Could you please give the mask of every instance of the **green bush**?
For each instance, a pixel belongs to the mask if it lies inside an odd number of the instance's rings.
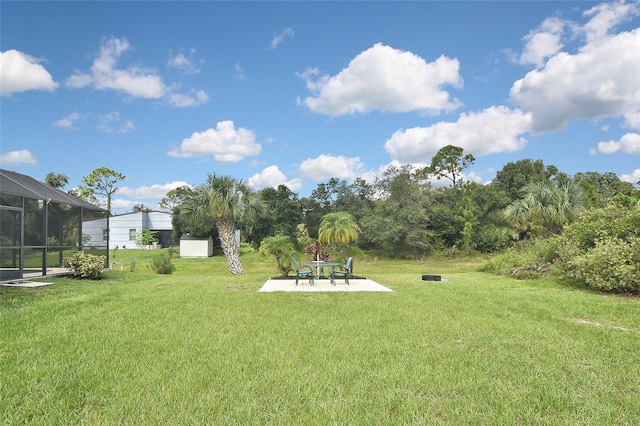
[[[473,236],[473,243],[476,250],[482,253],[488,253],[497,252],[504,249],[510,245],[510,239],[507,230],[490,224],[488,225],[478,227]]]
[[[162,254],[162,255],[152,260],[151,265],[152,270],[159,274],[172,274],[175,270],[175,266],[172,262],[170,255],[166,254]]]
[[[581,216],[580,220],[565,228],[563,236],[582,249],[586,250],[594,248],[597,242],[609,237],[614,238],[619,238],[623,240],[640,236],[640,205],[636,204],[631,206],[623,206],[617,203],[612,203],[604,208],[590,210]]]
[[[559,264],[559,268],[563,276],[567,281],[584,284],[588,287],[604,291],[619,292],[640,292],[640,238],[636,238],[631,241],[627,241],[617,238],[607,238],[596,242],[595,248],[572,257],[563,255],[562,260]]]
[[[515,278],[520,280],[529,279],[535,279],[545,275],[549,274],[550,270],[550,264],[534,264],[532,265],[528,265],[516,268],[511,272],[511,276]]]
[[[62,266],[67,268],[72,272],[73,276],[83,278],[91,279],[95,280],[103,278],[106,259],[106,256],[102,255],[91,255],[81,251],[77,251],[70,256],[63,258]]]
[[[502,253],[493,257],[481,265],[478,270],[483,272],[487,272],[500,275],[514,276],[515,278],[522,279],[536,278],[549,272],[550,268],[548,263],[544,258],[540,256],[538,247],[544,240],[523,242],[517,246],[509,249]]]
[[[640,292],[640,208],[639,204],[626,205],[618,203],[612,203],[603,209],[594,209],[588,212],[577,222],[567,227],[559,239],[555,264],[562,278],[569,282],[581,284],[598,290],[614,292]]]
[[[629,202],[625,203],[613,202],[605,208],[592,209],[584,213],[579,220],[566,227],[560,236],[525,243],[494,257],[480,266],[480,271],[513,276],[520,279],[533,278],[550,272],[552,268],[559,277],[569,283],[577,284],[603,291],[640,293],[640,204]]]
[[[536,240],[532,247],[534,258],[539,262],[545,264],[551,264],[555,262],[559,259],[560,255],[560,251],[562,248],[562,239],[556,236],[549,238]]]

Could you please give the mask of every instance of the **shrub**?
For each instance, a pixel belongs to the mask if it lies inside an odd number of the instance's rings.
[[[483,226],[479,226],[473,237],[473,242],[476,250],[482,253],[490,253],[499,251],[505,249],[510,243],[508,229],[500,228],[493,225],[487,225]]]
[[[597,242],[594,248],[576,256],[570,257],[563,256],[563,260],[560,264],[560,269],[566,281],[583,284],[594,289],[613,292],[640,292],[640,237],[628,242],[618,238],[607,238]]]
[[[151,268],[158,274],[172,274],[175,270],[175,266],[172,262],[172,260],[170,256],[166,254],[162,254],[162,255],[158,257],[153,259],[151,263]]]
[[[294,244],[289,236],[278,234],[274,236],[265,237],[261,242],[259,248],[260,255],[264,257],[270,255],[274,256],[277,265],[277,269],[281,277],[286,277],[291,269],[291,258],[295,253]]]
[[[598,290],[616,292],[640,292],[640,207],[637,203],[628,205],[612,203],[605,208],[590,210],[577,222],[567,227],[560,238],[555,265],[563,278],[568,282],[582,284]]]
[[[534,251],[534,256],[537,261],[545,264],[554,263],[558,259],[560,255],[560,251],[562,247],[562,239],[556,236],[554,237],[538,240],[537,239],[531,249]]]
[[[550,272],[551,268],[566,282],[582,285],[602,291],[640,293],[640,204],[626,199],[621,202],[617,199],[604,208],[592,209],[582,214],[579,220],[566,227],[560,236],[537,240],[532,243],[525,243],[494,257],[479,267],[480,271],[513,276],[517,278],[531,278]]]
[[[63,267],[67,268],[72,272],[73,276],[83,278],[91,279],[95,280],[103,278],[104,271],[104,267],[106,260],[106,256],[102,255],[95,255],[87,254],[81,251],[78,251],[67,257],[63,258]]]
[[[515,269],[511,272],[511,276],[519,280],[540,278],[540,276],[549,274],[550,270],[550,264],[533,264],[535,265],[530,265],[519,267]]]
[[[537,264],[541,262],[535,256],[535,251],[532,249],[533,245],[531,242],[523,242],[517,246],[509,249],[498,255],[494,256],[489,260],[483,263],[478,269],[483,272],[488,272],[503,275],[512,275],[516,269]]]
[[[586,250],[594,248],[597,242],[608,237],[619,238],[625,240],[631,238],[640,236],[640,207],[637,203],[628,207],[620,205],[616,203],[612,203],[606,207],[601,209],[594,209],[589,211],[580,218],[580,220],[564,229],[563,236],[582,249]]]

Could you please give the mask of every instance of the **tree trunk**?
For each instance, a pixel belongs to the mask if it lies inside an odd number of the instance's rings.
[[[236,244],[234,220],[226,218],[217,220],[217,225],[222,248],[226,258],[230,272],[233,274],[242,274],[243,272],[242,266],[240,261],[238,248]]]

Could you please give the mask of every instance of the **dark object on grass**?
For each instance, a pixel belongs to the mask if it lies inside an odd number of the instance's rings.
[[[425,281],[441,281],[441,275],[425,274],[422,275],[422,280]]]

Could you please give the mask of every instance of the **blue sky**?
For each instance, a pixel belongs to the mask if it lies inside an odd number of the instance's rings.
[[[71,189],[95,168],[106,167],[126,175],[113,202],[114,213],[124,213],[138,203],[154,208],[169,189],[182,185],[204,183],[208,173],[228,174],[246,180],[256,189],[284,184],[303,197],[332,176],[349,180],[361,176],[371,181],[391,164],[427,165],[439,148],[452,143],[477,157],[464,179],[487,184],[506,163],[537,158],[571,175],[586,171],[611,172],[634,184],[640,179],[640,2],[363,2],[24,2],[2,1],[0,44],[0,167],[42,179],[51,171],[69,176]]]

